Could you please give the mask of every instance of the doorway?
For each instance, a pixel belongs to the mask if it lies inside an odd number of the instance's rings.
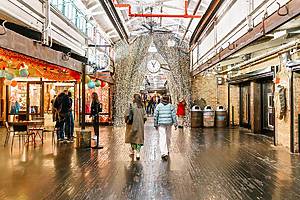
[[[262,133],[268,136],[273,137],[274,137],[275,116],[274,99],[274,85],[271,79],[266,81],[262,82],[262,98],[262,130],[263,128]]]
[[[246,128],[250,129],[251,128],[250,119],[250,83],[248,83],[240,85],[240,126]]]

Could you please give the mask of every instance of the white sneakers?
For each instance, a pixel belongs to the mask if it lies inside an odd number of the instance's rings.
[[[137,152],[136,155],[136,159],[139,160],[140,160],[140,153]]]
[[[136,160],[140,160],[140,153],[135,150],[132,148],[130,148],[130,156],[134,156],[135,155],[136,156]]]

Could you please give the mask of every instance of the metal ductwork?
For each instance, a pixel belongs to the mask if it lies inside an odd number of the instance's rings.
[[[114,5],[111,0],[99,0],[99,1],[103,8],[110,20],[117,32],[119,36],[122,40],[127,42],[128,44],[128,35],[123,24],[122,23],[120,18],[114,6]]]

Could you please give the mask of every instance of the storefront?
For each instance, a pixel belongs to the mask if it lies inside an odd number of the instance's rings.
[[[110,73],[111,72],[98,72],[94,75],[86,76],[85,93],[85,120],[86,124],[91,124],[92,122],[92,118],[90,118],[91,107],[92,99],[92,93],[95,92],[98,94],[99,99],[102,104],[102,111],[100,114],[100,123],[108,125],[112,124],[113,118],[112,106],[113,100],[113,90],[114,82]]]
[[[229,81],[230,85],[238,85],[240,89],[239,98],[239,123],[241,127],[247,128],[251,130],[256,133],[263,134],[270,137],[275,137],[275,118],[274,95],[274,84],[273,80],[274,76],[274,67],[265,67],[267,68],[260,69],[253,71],[240,75],[233,77],[231,77]]]
[[[58,94],[64,90],[68,90],[72,93],[74,105],[74,114],[75,119],[79,119],[79,104],[80,94],[79,90],[80,72],[55,65],[8,50],[0,49],[1,75],[3,83],[2,92],[2,101],[4,101],[3,106],[1,106],[1,110],[5,117],[5,121],[10,121],[30,119],[34,118],[36,116],[41,116],[50,121],[52,116],[51,101],[57,93]]]

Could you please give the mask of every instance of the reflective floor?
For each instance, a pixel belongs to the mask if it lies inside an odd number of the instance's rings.
[[[46,137],[46,142],[43,146],[39,145],[35,148],[31,145],[22,148],[16,140],[12,153],[9,146],[5,148],[1,144],[0,153],[0,200],[31,199],[59,199],[63,200],[70,199],[153,199],[222,199],[300,199],[300,161],[299,156],[290,154],[280,148],[274,148],[268,140],[248,134],[246,130],[232,129],[199,129],[179,131],[173,131],[169,162],[161,161],[158,146],[158,134],[148,121],[146,125],[145,146],[142,151],[141,160],[137,162],[129,156],[129,146],[124,143],[124,129],[107,127],[101,128],[102,143],[105,148],[101,150],[83,149],[76,149],[73,145],[64,143],[52,145],[51,136]],[[3,142],[5,131],[1,129],[1,138]]]

